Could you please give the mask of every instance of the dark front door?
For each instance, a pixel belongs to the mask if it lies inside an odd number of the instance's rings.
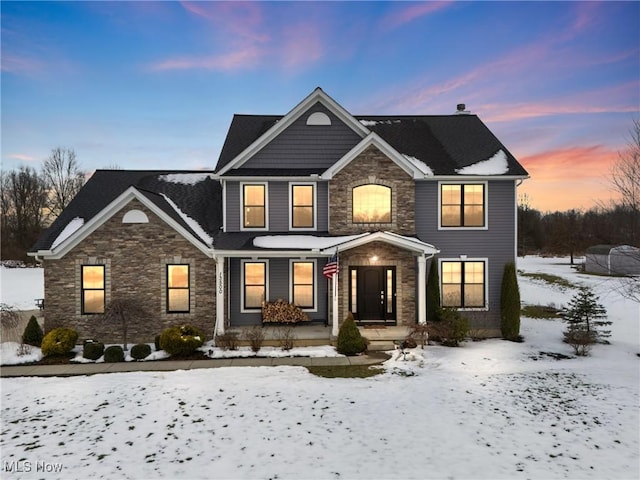
[[[374,323],[395,324],[395,267],[376,266],[350,267],[350,308],[356,320],[361,323]]]

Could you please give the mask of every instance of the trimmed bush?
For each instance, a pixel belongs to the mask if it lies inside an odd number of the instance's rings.
[[[83,349],[83,357],[92,360],[98,360],[104,354],[105,348],[103,343],[92,341],[85,341]]]
[[[256,353],[260,350],[263,344],[265,338],[265,334],[263,328],[257,324],[252,327],[243,330],[243,335],[249,342],[252,352]]]
[[[141,360],[145,358],[151,354],[151,348],[148,344],[144,344],[140,343],[135,345],[131,348],[130,353],[131,357],[137,360]]]
[[[337,340],[337,349],[338,353],[349,356],[356,355],[365,351],[366,349],[366,341],[362,336],[355,323],[352,313],[350,312],[340,328]]]
[[[519,290],[515,265],[512,261],[505,265],[502,279],[500,305],[501,309],[501,332],[504,339],[515,341],[520,341],[520,314],[521,310]]]
[[[44,336],[43,332],[35,316],[31,316],[27,324],[23,333],[22,340],[24,344],[40,347]]]
[[[105,363],[113,363],[124,362],[125,357],[124,355],[124,351],[122,347],[118,345],[111,345],[105,349],[104,354],[104,359]]]
[[[190,325],[184,325],[166,328],[162,333],[160,337],[160,343],[161,349],[172,355],[186,355],[192,353],[204,343],[204,334],[197,328]]]
[[[56,355],[63,355],[71,351],[75,347],[78,336],[77,331],[67,328],[61,327],[52,330],[44,336],[41,347],[43,356]]]
[[[443,308],[440,312],[440,321],[428,323],[428,333],[429,339],[440,343],[446,346],[458,347],[461,341],[465,339],[469,331],[469,323],[467,318],[463,316],[455,308]]]
[[[215,345],[225,350],[229,350],[234,351],[238,349],[238,332],[227,331],[223,334],[215,336]]]

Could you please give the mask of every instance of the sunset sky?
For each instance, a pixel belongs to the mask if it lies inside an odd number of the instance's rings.
[[[38,167],[56,145],[74,148],[84,170],[117,166],[129,169],[194,169],[214,167],[233,113],[285,114],[318,85],[353,114],[450,114],[460,102],[482,119],[532,175],[518,190],[528,195],[532,207],[545,211],[587,208],[612,197],[607,175],[612,161],[627,144],[633,120],[640,117],[640,2],[285,2],[233,3],[211,2],[119,2],[27,3],[2,1],[1,9],[1,155],[3,171],[25,165]]]

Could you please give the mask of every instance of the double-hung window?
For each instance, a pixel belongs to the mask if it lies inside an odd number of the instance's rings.
[[[485,183],[461,184],[450,184],[442,183],[440,187],[440,224],[442,228],[461,227],[482,228],[486,227],[486,208]]]
[[[262,307],[262,302],[267,300],[267,261],[243,261],[242,266],[242,289],[243,299],[242,307],[243,311],[258,310]]]
[[[84,265],[81,267],[82,293],[82,314],[102,314],[105,310],[105,265]]]
[[[291,263],[291,303],[303,309],[315,309],[315,300],[316,295],[315,290],[315,261],[292,260]]]
[[[441,265],[442,301],[442,307],[473,308],[484,308],[486,305],[486,271],[486,263],[484,260],[480,261],[454,261],[442,260]]]
[[[292,229],[315,229],[315,211],[314,207],[315,201],[315,189],[313,184],[290,184],[290,199],[291,209],[290,216]]]
[[[167,265],[167,313],[185,313],[190,311],[190,286],[189,265],[185,264],[171,265]]]
[[[267,213],[267,191],[266,184],[257,183],[255,184],[246,183],[242,185],[242,204],[243,214],[242,223],[243,229],[265,229],[267,226],[266,211]]]

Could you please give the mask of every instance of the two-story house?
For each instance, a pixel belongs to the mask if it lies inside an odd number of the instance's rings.
[[[45,328],[63,325],[78,329],[82,337],[97,337],[105,341],[117,340],[117,326],[107,325],[98,316],[113,299],[134,298],[144,306],[148,316],[137,319],[131,329],[134,337],[147,341],[167,326],[187,321],[202,327],[210,336],[227,328],[262,324],[262,302],[282,299],[303,309],[312,322],[331,324],[331,335],[337,335],[339,323],[351,311],[358,324],[407,325],[426,322],[426,293],[429,268],[438,268],[442,305],[462,309],[474,327],[498,336],[500,331],[500,287],[504,265],[516,258],[517,185],[529,175],[482,122],[459,106],[456,114],[436,116],[353,116],[318,87],[285,115],[235,115],[214,172],[152,171],[98,171],[32,250],[45,266]],[[338,263],[338,275],[324,276],[325,265]]]

